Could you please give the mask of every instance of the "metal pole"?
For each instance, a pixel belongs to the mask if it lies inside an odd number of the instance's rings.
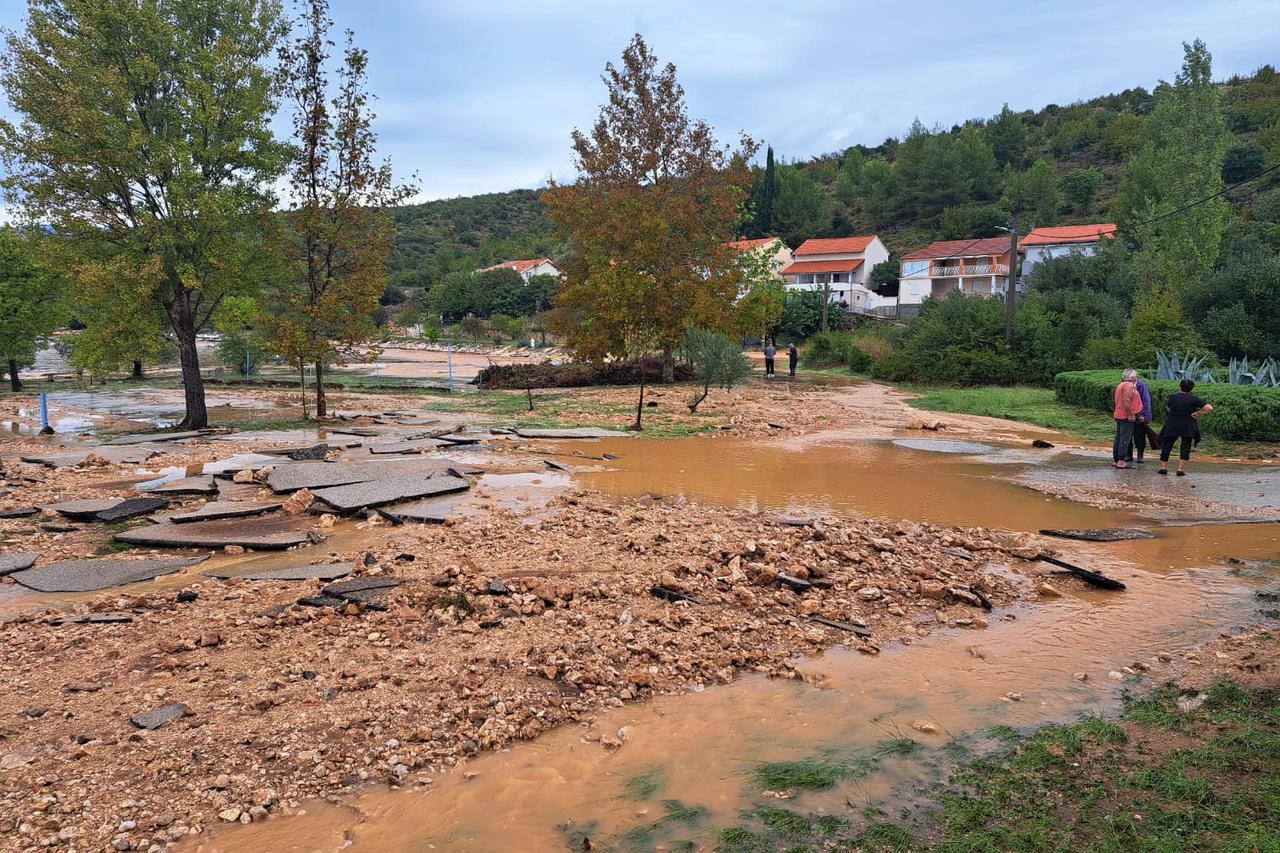
[[[451,342],[447,344],[448,362],[448,382],[449,392],[453,394],[454,388],[452,358],[452,345]]]
[[[1006,348],[1012,351],[1014,342],[1013,331],[1014,320],[1016,311],[1016,290],[1018,250],[1017,246],[1018,236],[1018,223],[1016,210],[1012,215],[1010,223],[1010,256],[1006,288]]]
[[[42,427],[40,435],[53,435],[54,431],[49,424],[48,414],[47,395],[44,391],[39,394],[40,408],[40,412]]]

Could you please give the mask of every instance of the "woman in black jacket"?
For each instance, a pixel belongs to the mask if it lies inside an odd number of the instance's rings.
[[[1166,404],[1168,415],[1160,434],[1161,442],[1161,460],[1160,475],[1166,475],[1175,437],[1180,440],[1179,463],[1176,476],[1184,476],[1192,445],[1200,441],[1199,418],[1213,411],[1212,406],[1192,393],[1195,383],[1187,378],[1180,382],[1180,391],[1170,396]]]

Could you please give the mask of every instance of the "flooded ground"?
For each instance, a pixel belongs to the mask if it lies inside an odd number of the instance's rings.
[[[217,833],[189,846],[203,853],[260,850],[455,851],[580,849],[584,834],[606,849],[716,849],[716,828],[735,825],[744,811],[771,805],[858,820],[868,806],[899,820],[924,802],[917,790],[939,780],[964,749],[988,746],[990,726],[1025,728],[1117,710],[1123,690],[1142,687],[1134,672],[1151,666],[1148,682],[1173,674],[1180,651],[1258,619],[1252,592],[1280,578],[1276,570],[1237,571],[1223,559],[1266,560],[1280,556],[1280,524],[1156,526],[1154,539],[1098,545],[1071,543],[1062,549],[1067,558],[1125,581],[1125,592],[1088,591],[993,615],[986,631],[942,630],[871,658],[838,648],[803,665],[822,686],[749,676],[727,686],[617,709],[587,728],[570,726],[407,790],[375,789],[343,805],[310,803],[303,814]],[[625,496],[657,494],[760,511],[853,514],[1016,529],[1151,525],[1132,511],[1099,508],[1033,492],[1018,477],[1067,472],[1079,478],[1115,476],[1088,457],[1004,446],[943,447],[818,435],[795,441],[700,438],[646,442],[614,440],[592,443],[587,454],[618,456],[615,461],[573,463],[575,480],[588,488]],[[830,791],[780,799],[752,779],[761,763],[813,759],[863,762],[867,774]],[[1259,483],[1242,479],[1272,472],[1248,467],[1206,466],[1221,483],[1204,478],[1206,493],[1248,507],[1258,502]],[[599,737],[626,729],[626,744],[616,753],[600,748]],[[687,821],[667,818],[673,802],[693,811]],[[585,451],[577,444],[559,448],[566,454]],[[915,743],[904,756],[902,736]]]

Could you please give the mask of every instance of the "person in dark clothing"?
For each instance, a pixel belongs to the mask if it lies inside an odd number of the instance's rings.
[[[765,363],[765,373],[767,378],[772,378],[775,374],[775,365],[776,347],[771,343],[766,343],[763,351]]]
[[[794,379],[796,375],[798,359],[798,349],[794,343],[789,343],[788,347],[789,377]]]
[[[1191,393],[1196,385],[1193,381],[1185,379],[1180,382],[1180,391],[1170,396],[1166,404],[1168,415],[1160,434],[1162,448],[1160,474],[1167,475],[1168,462],[1171,455],[1175,438],[1180,439],[1178,476],[1184,476],[1193,443],[1198,443],[1200,439],[1199,418],[1213,411],[1213,407],[1197,396]]]

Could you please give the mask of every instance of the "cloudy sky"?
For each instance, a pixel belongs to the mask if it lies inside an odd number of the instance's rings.
[[[371,89],[377,94],[382,148],[403,175],[416,170],[425,199],[538,186],[550,176],[570,177],[569,132],[592,123],[605,92],[599,78],[605,62],[617,58],[634,32],[642,33],[661,60],[676,63],[693,115],[708,120],[726,140],[742,130],[773,145],[777,154],[791,160],[902,134],[915,116],[929,125],[994,114],[1005,101],[1018,110],[1071,101],[1173,78],[1181,59],[1181,41],[1202,37],[1214,54],[1215,77],[1250,72],[1263,63],[1280,63],[1280,2],[1276,0],[1114,0],[1035,0],[995,5],[949,0],[880,2],[671,0],[625,3],[603,0],[330,0],[338,27],[351,27],[371,54]],[[0,26],[19,26],[25,2],[0,0]]]

